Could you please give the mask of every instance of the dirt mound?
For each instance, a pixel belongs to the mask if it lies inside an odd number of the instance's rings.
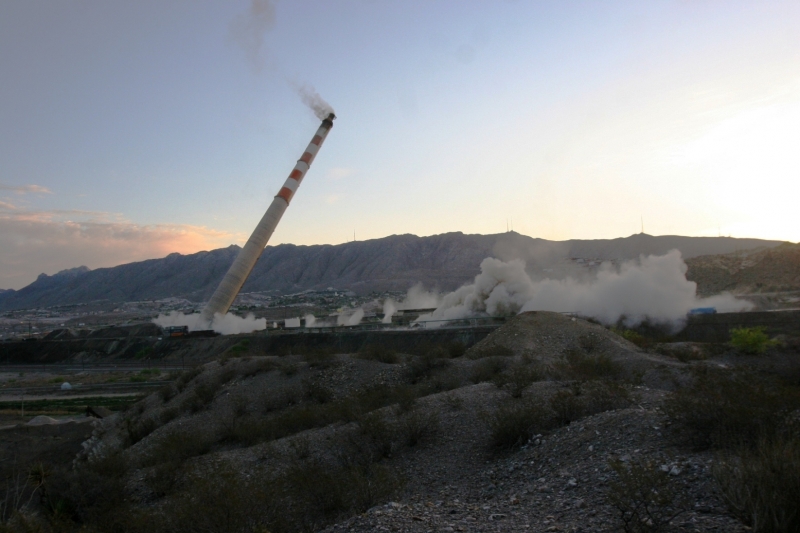
[[[48,424],[55,424],[59,423],[58,420],[48,416],[40,415],[30,420],[26,425],[31,426],[36,426]]]
[[[535,311],[520,314],[468,350],[467,357],[476,358],[494,355],[529,355],[544,363],[552,363],[560,359],[567,350],[576,348],[588,351],[609,352],[639,352],[638,348],[633,344],[603,327],[585,320],[553,312]]]
[[[643,352],[637,346],[602,326],[579,318],[552,312],[537,311],[520,314],[468,350],[466,356],[473,359],[501,356],[512,356],[526,358],[552,369],[569,362],[580,365],[582,360],[588,364],[604,364],[628,378],[634,377],[642,380],[652,387],[661,388],[670,388],[668,376],[658,369],[676,366],[674,360]]]

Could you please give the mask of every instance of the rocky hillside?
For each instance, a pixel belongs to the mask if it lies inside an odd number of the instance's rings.
[[[51,466],[46,491],[21,513],[26,525],[38,518],[39,531],[193,532],[268,531],[275,533],[405,531],[560,531],[565,532],[652,531],[796,531],[800,449],[792,432],[798,401],[796,386],[770,380],[776,376],[735,368],[741,365],[771,363],[777,349],[753,358],[717,349],[680,358],[645,352],[597,325],[550,312],[521,314],[467,353],[433,345],[429,353],[412,357],[376,347],[354,355],[321,350],[285,356],[266,355],[243,343],[230,348],[226,355],[186,373],[126,411],[102,420],[73,463]]]
[[[698,292],[704,296],[727,291],[737,294],[749,294],[800,291],[800,244],[785,243],[779,246],[766,249],[745,250],[727,254],[695,257],[686,261],[688,266],[687,278],[698,283]]]
[[[420,281],[427,287],[451,291],[477,275],[481,260],[489,256],[505,259],[523,258],[532,269],[542,269],[550,275],[558,275],[560,265],[570,258],[605,260],[633,259],[642,254],[662,254],[677,247],[685,258],[779,245],[777,241],[747,239],[636,235],[620,239],[553,241],[532,238],[512,232],[493,235],[470,235],[451,233],[427,237],[397,235],[379,239],[335,245],[300,246],[284,245],[267,247],[242,291],[247,292],[271,290],[286,293],[331,287],[365,293],[375,290],[403,290]],[[67,270],[51,276],[43,274],[33,283],[18,291],[0,293],[0,310],[53,306],[103,300],[118,302],[180,297],[201,302],[209,297],[238,252],[238,246],[188,255],[172,254],[164,258],[93,270],[83,267]]]

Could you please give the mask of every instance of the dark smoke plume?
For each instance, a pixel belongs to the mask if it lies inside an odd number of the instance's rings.
[[[263,54],[265,35],[275,24],[275,9],[272,0],[252,0],[249,11],[237,17],[231,24],[230,31],[233,38],[243,49],[255,69],[260,71],[263,66],[264,60]]]
[[[334,113],[333,108],[318,94],[314,88],[308,85],[301,85],[293,84],[295,90],[301,98],[302,102],[310,108],[321,121],[327,118],[329,114]]]

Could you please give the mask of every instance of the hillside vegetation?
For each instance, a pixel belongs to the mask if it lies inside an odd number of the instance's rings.
[[[647,352],[602,326],[554,313],[523,313],[470,349],[455,344],[430,346],[422,355],[408,356],[373,345],[356,354],[336,354],[323,349],[283,356],[252,352],[248,345],[234,346],[222,357],[178,376],[172,383],[121,413],[100,422],[73,465],[37,464],[25,474],[31,483],[3,509],[3,527],[8,531],[286,532],[307,531],[731,531],[797,531],[796,497],[800,496],[797,412],[800,407],[798,343],[786,338],[759,356],[742,355],[730,347],[676,346]],[[775,357],[783,361],[780,373],[771,365]]]

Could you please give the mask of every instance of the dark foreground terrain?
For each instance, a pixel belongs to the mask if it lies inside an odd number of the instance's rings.
[[[800,527],[800,343],[791,337],[770,340],[753,331],[735,338],[733,344],[657,343],[631,331],[613,331],[579,319],[542,312],[521,314],[467,350],[458,341],[433,345],[420,355],[406,355],[372,344],[353,354],[339,354],[320,346],[300,355],[272,355],[244,341],[230,347],[222,357],[175,376],[159,390],[121,412],[93,422],[0,429],[5,496],[0,502],[0,531],[83,532],[502,531],[798,531]]]

